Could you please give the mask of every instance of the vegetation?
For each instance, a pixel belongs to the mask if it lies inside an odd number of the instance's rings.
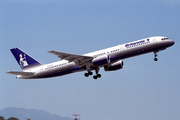
[[[9,117],[11,118],[6,119],[2,116],[0,116],[0,120],[18,120],[20,119],[13,117]]]
[[[0,116],[0,120],[4,120],[6,119],[2,116]]]

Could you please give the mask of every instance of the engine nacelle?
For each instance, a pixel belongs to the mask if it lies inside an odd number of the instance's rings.
[[[110,59],[108,55],[104,55],[100,57],[98,57],[93,59],[92,62],[94,66],[101,66],[106,64],[110,62]]]
[[[104,66],[104,70],[107,71],[113,71],[118,70],[123,68],[124,64],[122,60],[120,60],[116,62],[115,63]]]

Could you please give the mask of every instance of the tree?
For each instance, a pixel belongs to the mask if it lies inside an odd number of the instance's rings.
[[[20,119],[13,117],[11,117],[6,120],[18,120]]]
[[[2,116],[0,116],[0,120],[4,120],[6,119]]]

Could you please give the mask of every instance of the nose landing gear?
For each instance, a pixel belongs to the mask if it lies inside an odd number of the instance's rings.
[[[158,61],[158,58],[155,57],[159,56],[157,54],[157,52],[160,52],[158,50],[154,51],[154,58],[155,56],[154,61]]]
[[[158,61],[158,59],[156,58],[154,58],[154,61]]]

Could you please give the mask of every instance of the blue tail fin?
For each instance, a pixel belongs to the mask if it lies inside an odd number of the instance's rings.
[[[21,68],[24,69],[35,66],[39,65],[43,65],[42,64],[27,54],[18,48],[12,48],[14,49],[10,49],[16,60]]]

